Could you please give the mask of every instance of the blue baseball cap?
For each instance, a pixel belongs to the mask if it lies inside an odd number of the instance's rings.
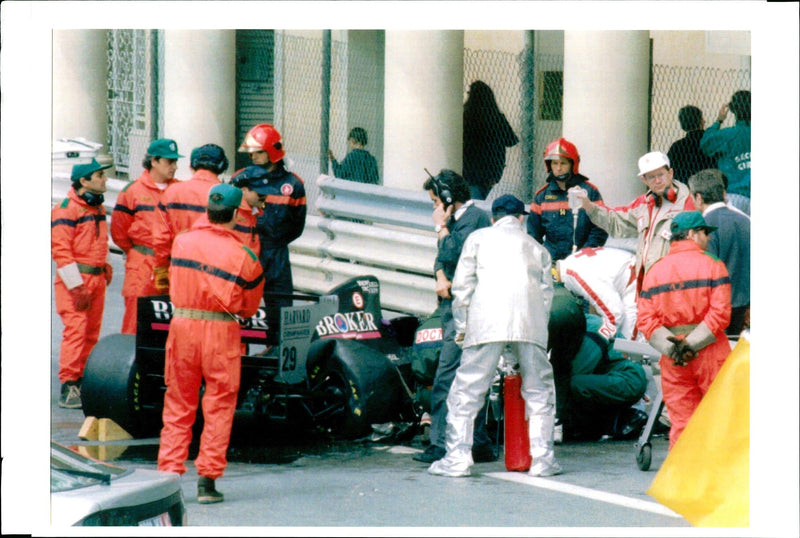
[[[210,207],[219,207],[221,206],[233,208],[237,208],[240,206],[242,199],[242,191],[238,188],[227,183],[220,183],[212,187],[209,192],[208,203]]]
[[[492,215],[518,215],[527,214],[524,203],[514,196],[509,194],[498,197],[492,204]]]
[[[72,169],[71,176],[71,181],[77,181],[82,178],[89,177],[96,171],[110,168],[113,165],[100,165],[96,159],[92,158],[91,162],[87,164],[74,165]]]
[[[238,171],[231,178],[230,183],[235,186],[241,188],[245,187],[256,192],[261,195],[268,194],[269,173],[263,166],[257,165],[251,165]]]
[[[177,143],[171,139],[157,139],[150,143],[147,152],[150,156],[172,159],[182,158],[183,156],[178,153]]]

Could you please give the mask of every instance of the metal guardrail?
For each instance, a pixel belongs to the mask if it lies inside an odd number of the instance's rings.
[[[317,210],[326,217],[359,219],[379,223],[413,228],[419,230],[433,230],[433,224],[431,220],[432,203],[427,193],[421,189],[417,191],[378,186],[339,179],[326,175],[321,175],[317,180],[320,196],[317,201]]]
[[[433,204],[425,191],[415,191],[363,184],[321,174],[316,184],[319,190],[316,207],[321,216],[308,215],[303,235],[289,246],[295,287],[306,292],[321,293],[354,276],[372,273],[382,285],[381,299],[383,309],[426,317],[436,309],[437,301],[434,293],[433,266],[437,248],[437,241],[431,218]]]

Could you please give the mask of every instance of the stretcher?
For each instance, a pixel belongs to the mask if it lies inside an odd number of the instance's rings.
[[[639,469],[643,471],[649,470],[652,458],[651,436],[664,407],[660,383],[655,383],[655,392],[646,423],[637,441],[634,446],[636,450],[636,462]],[[658,368],[658,361],[662,354],[647,343],[617,338],[614,342],[614,348],[631,360],[639,362],[645,366],[650,365],[654,370]]]

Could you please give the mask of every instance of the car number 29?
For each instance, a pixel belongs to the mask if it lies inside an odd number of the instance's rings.
[[[292,371],[296,369],[297,363],[297,351],[296,347],[292,346],[288,346],[283,348],[282,353],[282,360],[281,371]]]

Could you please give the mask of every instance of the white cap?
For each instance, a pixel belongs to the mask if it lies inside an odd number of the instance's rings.
[[[640,158],[638,162],[639,170],[639,175],[640,177],[647,173],[662,167],[670,167],[670,162],[668,158],[664,153],[657,151],[646,154]]]

